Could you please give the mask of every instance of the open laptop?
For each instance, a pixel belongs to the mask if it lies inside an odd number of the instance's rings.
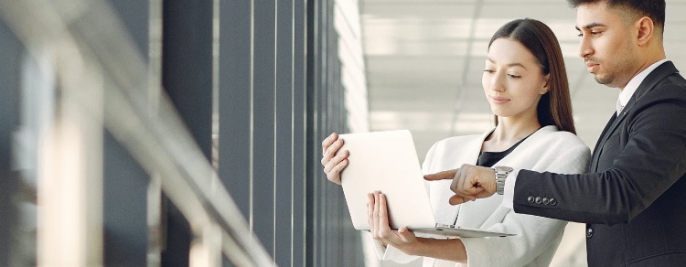
[[[339,135],[345,141],[341,151],[346,150],[350,151],[349,164],[341,173],[341,181],[347,204],[354,227],[358,230],[369,230],[367,205],[368,199],[367,194],[378,190],[386,196],[390,223],[392,229],[398,229],[404,225],[416,233],[422,233],[430,235],[439,235],[465,238],[472,237],[510,236],[514,234],[473,229],[452,225],[439,224],[435,222],[430,202],[411,134],[408,130],[349,134]]]

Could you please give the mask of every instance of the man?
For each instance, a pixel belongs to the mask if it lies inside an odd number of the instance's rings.
[[[588,174],[570,175],[517,170],[504,166],[489,168],[465,165],[459,169],[425,176],[426,180],[453,179],[451,187],[455,194],[450,201],[452,205],[504,192],[504,205],[513,207],[514,212],[586,223],[588,266],[686,266],[686,82],[671,62],[666,61],[662,40],[666,5],[664,1],[624,0],[568,1],[577,9],[577,27],[581,37],[580,55],[597,82],[621,89],[616,112],[607,124],[594,149]]]

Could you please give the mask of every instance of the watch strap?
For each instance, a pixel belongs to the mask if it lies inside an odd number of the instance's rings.
[[[493,168],[496,178],[496,193],[500,195],[504,194],[505,183],[508,176],[513,170],[513,168],[505,166],[495,166]]]

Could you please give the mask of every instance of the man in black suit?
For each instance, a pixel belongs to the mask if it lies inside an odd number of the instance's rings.
[[[577,10],[577,27],[581,37],[580,55],[597,82],[621,89],[616,109],[595,146],[588,175],[569,175],[518,170],[503,166],[488,168],[466,165],[459,169],[425,176],[426,180],[453,179],[451,205],[482,197],[490,196],[497,192],[504,195],[503,205],[512,205],[514,212],[586,223],[588,266],[686,266],[686,82],[671,62],[666,60],[662,39],[666,5],[664,1],[644,0],[623,1],[619,0],[570,1]]]

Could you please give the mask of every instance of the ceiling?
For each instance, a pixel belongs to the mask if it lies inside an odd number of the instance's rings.
[[[492,114],[483,93],[481,79],[488,41],[493,33],[505,23],[514,19],[527,17],[541,20],[551,27],[560,41],[567,68],[577,130],[581,139],[592,148],[603,127],[612,114],[619,91],[596,83],[577,54],[578,34],[574,27],[576,13],[565,1],[535,0],[503,1],[489,0],[361,0],[360,6],[369,95],[370,129],[374,131],[402,129],[411,129],[421,161],[433,142],[455,135],[481,133],[493,127]],[[672,60],[679,69],[686,71],[686,10],[686,0],[667,0],[667,19],[665,33],[665,46],[668,59]]]

